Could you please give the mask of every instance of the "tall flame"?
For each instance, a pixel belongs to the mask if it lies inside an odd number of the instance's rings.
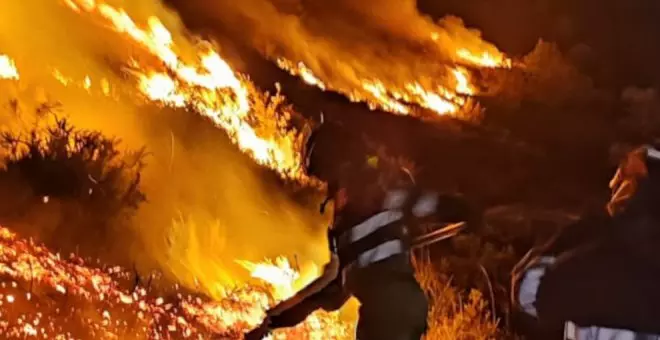
[[[234,289],[227,287],[227,295],[214,301],[181,290],[169,296],[155,296],[145,287],[125,287],[123,278],[133,275],[121,269],[103,271],[95,269],[74,256],[67,260],[0,227],[0,332],[21,337],[36,334],[44,338],[131,338],[144,339],[185,338],[204,339],[218,334],[223,338],[240,338],[240,333],[260,322],[264,315],[264,310],[280,299],[293,293],[313,273],[299,272],[283,259],[278,259],[273,263],[252,263],[254,282]],[[186,41],[179,41],[157,17],[137,21],[124,10],[101,1],[83,0],[61,0],[67,8],[98,23],[103,34],[113,35],[127,47],[125,53],[110,54],[107,61],[113,66],[120,65],[140,99],[197,113],[210,119],[227,133],[235,144],[258,163],[273,169],[287,177],[300,178],[299,135],[286,128],[291,109],[276,105],[282,97],[261,93],[243,76],[236,74],[210,43],[199,42],[192,55],[181,53],[190,51]],[[60,63],[51,65],[47,59],[20,74],[27,79],[34,79],[35,74],[45,75],[44,85],[66,86],[75,97],[101,93],[107,96],[124,95],[124,91],[110,72],[86,73],[82,62],[80,73],[67,69]],[[284,332],[276,337],[330,339],[344,338],[352,324],[340,320],[338,313],[314,313],[302,326]],[[13,60],[6,56],[8,68],[1,69],[13,79],[18,75]],[[13,54],[21,67],[26,53]],[[42,65],[46,72],[29,72]],[[51,295],[66,300],[51,302]],[[15,287],[7,287],[4,283],[15,282]],[[107,71],[107,64],[102,64],[103,71]]]
[[[258,163],[273,169],[286,176],[294,178],[302,178],[301,158],[295,147],[299,136],[287,132],[282,128],[291,112],[284,112],[279,119],[284,121],[276,122],[271,131],[258,131],[250,123],[258,113],[251,106],[259,95],[254,87],[246,80],[235,74],[231,67],[219,55],[209,43],[199,43],[196,59],[193,63],[184,61],[175,51],[176,47],[171,34],[158,18],[150,17],[145,25],[140,26],[123,10],[99,1],[85,0],[68,0],[64,2],[76,12],[87,13],[107,24],[118,33],[123,34],[160,61],[162,67],[151,67],[145,62],[131,60],[130,71],[137,79],[138,89],[150,100],[174,107],[190,109],[210,119],[218,126],[225,130],[239,148],[247,153]]]

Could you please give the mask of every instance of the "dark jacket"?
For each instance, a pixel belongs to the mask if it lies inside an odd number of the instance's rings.
[[[660,334],[660,291],[656,288],[660,281],[659,257],[655,254],[660,245],[658,234],[660,224],[655,212],[650,210],[652,202],[641,192],[639,196],[632,200],[624,213],[611,217],[604,213],[586,217],[559,232],[555,237],[543,246],[533,250],[514,269],[512,297],[516,303],[519,286],[526,272],[535,268],[534,263],[541,258],[553,258],[554,263],[548,265],[540,281],[536,295],[537,320],[544,333],[562,328],[566,321],[570,321],[581,327],[601,327],[625,329],[647,334]]]
[[[277,313],[271,314],[270,323],[272,328],[289,327],[303,321],[308,314],[318,309],[335,310],[341,307],[352,294],[365,306],[367,314],[374,315],[369,310],[370,305],[379,305],[378,301],[384,299],[391,301],[407,296],[408,303],[419,307],[412,306],[409,313],[413,319],[425,324],[427,306],[423,292],[415,279],[415,274],[407,247],[400,252],[392,254],[383,259],[360,266],[346,267],[357,262],[356,256],[366,250],[372,250],[389,240],[400,240],[405,244],[409,244],[411,238],[422,232],[419,224],[433,221],[440,222],[478,221],[472,209],[462,197],[445,195],[409,188],[405,190],[407,199],[397,208],[406,211],[401,218],[385,225],[375,225],[373,232],[360,239],[362,243],[356,242],[357,248],[347,247],[348,251],[339,248],[337,254],[339,260],[337,276],[331,280],[332,275],[314,282],[312,286],[326,285],[317,289],[311,289],[314,293],[303,297],[298,295],[296,303],[285,302],[291,308],[278,308]],[[358,225],[364,226],[366,221],[373,220],[373,216],[388,210],[387,204],[393,204],[390,196],[386,195],[376,204],[348,205],[337,214],[330,238],[340,239]],[[386,288],[393,285],[400,287],[409,287],[390,297],[382,296],[390,294],[391,289]],[[402,316],[400,323],[407,323]]]

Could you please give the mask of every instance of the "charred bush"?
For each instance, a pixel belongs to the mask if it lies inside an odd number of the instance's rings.
[[[56,118],[53,124],[44,128],[34,128],[26,133],[5,132],[0,135],[0,146],[3,152],[3,168],[0,172],[0,197],[4,207],[0,209],[2,223],[11,224],[14,229],[40,239],[60,251],[79,252],[85,256],[106,258],[107,252],[120,243],[116,236],[127,230],[111,230],[126,223],[146,197],[140,189],[140,173],[144,167],[145,149],[123,152],[119,150],[120,140],[107,137],[99,132],[76,129],[65,119]]]

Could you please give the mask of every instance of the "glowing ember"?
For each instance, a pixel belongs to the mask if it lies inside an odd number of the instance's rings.
[[[254,269],[251,276],[267,280],[263,284],[239,287],[220,301],[214,301],[180,292],[166,296],[155,296],[146,289],[132,284],[132,274],[115,267],[104,271],[87,266],[81,259],[72,255],[66,260],[31,241],[22,240],[6,228],[0,227],[0,283],[0,311],[0,332],[8,338],[23,338],[27,335],[33,336],[38,333],[42,338],[57,339],[85,339],[90,338],[113,339],[130,337],[136,339],[204,339],[216,336],[225,339],[240,339],[243,332],[259,323],[263,317],[265,309],[280,301],[278,290],[293,294],[292,283],[298,275],[282,257],[273,262],[250,264]],[[310,316],[304,323],[295,328],[276,333],[274,338],[350,339],[352,324],[340,321],[338,314],[319,311]]]
[[[303,176],[300,155],[296,149],[300,136],[285,129],[286,121],[292,112],[279,112],[280,117],[274,117],[267,112],[258,112],[252,107],[256,101],[264,101],[263,96],[246,80],[236,75],[231,68],[213,49],[208,43],[200,43],[197,48],[197,60],[186,62],[174,51],[175,45],[171,34],[158,18],[152,16],[145,25],[138,25],[125,11],[99,1],[83,0],[67,0],[65,3],[76,12],[84,11],[92,15],[144,48],[148,54],[160,61],[162,65],[156,67],[134,60],[130,61],[131,73],[136,76],[139,90],[150,100],[174,107],[192,110],[210,119],[218,126],[224,129],[239,148],[248,154],[258,163],[275,170],[285,176],[299,179]],[[263,115],[270,123],[264,125],[259,115]],[[88,89],[92,84],[87,78],[84,86]],[[251,123],[260,127],[258,131]],[[282,121],[273,123],[274,118]]]
[[[8,56],[0,54],[0,79],[7,79],[18,80],[19,76],[18,71],[13,60]]]

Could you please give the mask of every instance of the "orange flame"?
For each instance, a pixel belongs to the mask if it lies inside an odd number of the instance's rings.
[[[403,84],[399,87],[388,86],[378,80],[362,80],[362,88],[346,90],[336,88],[332,90],[347,94],[350,99],[355,102],[366,102],[371,109],[379,109],[399,115],[408,115],[414,112],[416,105],[432,111],[439,115],[455,114],[459,112],[463,105],[467,102],[465,96],[471,96],[477,93],[470,81],[470,76],[467,68],[457,67],[451,70],[455,80],[454,88],[450,89],[439,85],[434,89],[427,88],[418,82]],[[308,84],[315,86],[325,91],[329,87],[324,83],[302,62],[294,63],[282,58],[276,60],[278,66],[292,74],[300,77]]]
[[[371,75],[369,79],[359,79],[360,84],[352,88],[343,87],[320,77],[308,66],[301,62],[293,62],[283,58],[276,58],[276,64],[282,69],[310,84],[324,90],[329,89],[346,95],[353,101],[367,103],[371,109],[378,109],[401,115],[417,115],[420,107],[431,111],[438,115],[452,115],[457,116],[462,110],[467,109],[468,97],[478,94],[477,88],[473,83],[471,71],[464,67],[455,65],[447,65],[448,79],[437,79],[436,75],[431,73],[426,76],[434,81],[421,82],[416,79],[410,79],[406,82],[387,82]],[[474,46],[451,49],[452,60],[455,64],[481,68],[512,68],[512,61],[493,46],[484,43],[484,50],[480,50]],[[440,32],[431,32],[430,37],[435,45],[440,39]],[[443,45],[442,49],[445,53],[448,48]],[[350,76],[357,76],[355,69]],[[462,46],[467,46],[471,43],[466,41]],[[415,63],[414,59],[404,62]],[[460,42],[451,41],[460,45]]]
[[[458,57],[464,61],[472,64],[476,66],[491,68],[499,67],[506,68],[512,68],[512,61],[508,58],[506,58],[503,54],[497,55],[493,55],[486,51],[479,53],[475,54],[471,52],[467,49],[459,49],[457,52]]]
[[[261,263],[255,263],[247,261],[237,261],[238,263],[251,272],[252,277],[266,282],[272,286],[275,294],[275,298],[283,300],[292,296],[295,292],[293,288],[294,283],[299,277],[299,273],[292,268],[286,258],[279,257],[273,262],[268,261]]]
[[[280,68],[290,71],[294,75],[301,77],[303,81],[310,85],[315,86],[325,91],[326,86],[319,78],[314,75],[312,71],[308,68],[301,62],[296,65],[288,60],[282,58],[278,58],[276,62]]]
[[[463,68],[457,68],[452,70],[453,74],[456,79],[456,93],[461,94],[470,95],[474,95],[475,91],[472,86],[469,82],[468,78],[469,76],[467,70]]]
[[[116,32],[124,34],[161,62],[163,70],[141,64],[136,61],[131,61],[132,73],[137,77],[139,90],[150,100],[174,107],[190,109],[210,119],[218,126],[225,130],[236,145],[260,164],[275,170],[284,176],[299,179],[303,177],[301,166],[301,157],[296,149],[299,136],[282,128],[286,121],[278,123],[276,127],[269,130],[262,129],[258,132],[249,122],[260,119],[252,106],[259,96],[253,86],[246,80],[236,75],[231,68],[208,43],[200,45],[197,49],[197,60],[192,63],[184,62],[174,51],[175,45],[171,34],[158,18],[152,16],[142,28],[123,10],[98,1],[86,0],[66,0],[66,5],[78,12],[86,12],[93,15],[112,27]],[[291,112],[280,112],[280,119],[286,120]]]

